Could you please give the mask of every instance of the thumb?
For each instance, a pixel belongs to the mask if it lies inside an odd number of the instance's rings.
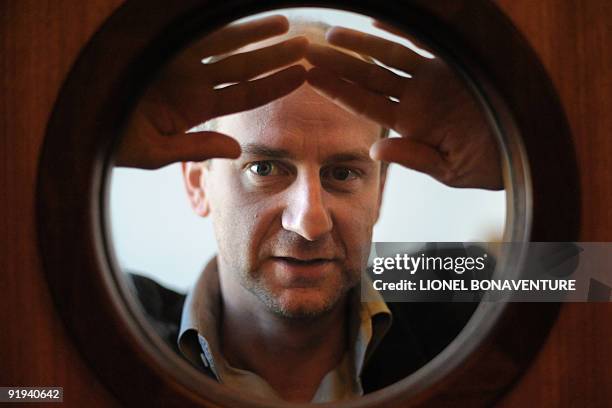
[[[229,136],[220,133],[208,131],[196,132],[177,135],[171,137],[166,144],[166,149],[160,152],[160,167],[176,162],[189,161],[202,161],[213,158],[227,158],[234,159],[239,157],[241,153],[241,148],[237,141]]]
[[[397,137],[383,139],[372,145],[370,149],[371,159],[397,163],[403,166],[429,175],[439,180],[444,180],[448,172],[448,167],[444,159],[436,149],[427,144],[415,141],[405,137]]]

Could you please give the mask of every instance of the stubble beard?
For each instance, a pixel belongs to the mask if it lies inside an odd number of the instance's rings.
[[[341,282],[340,287],[336,290],[331,291],[325,298],[323,302],[319,302],[315,305],[308,303],[302,303],[296,306],[280,300],[278,295],[265,285],[265,281],[261,278],[262,274],[256,273],[253,275],[243,269],[239,275],[240,285],[246,290],[251,293],[272,313],[278,317],[289,319],[295,319],[306,320],[320,317],[332,311],[339,302],[350,290],[359,284],[360,280],[360,273],[353,269],[343,269],[340,276]]]

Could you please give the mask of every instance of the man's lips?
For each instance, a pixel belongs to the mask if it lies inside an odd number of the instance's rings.
[[[297,277],[311,279],[319,279],[337,269],[336,261],[332,258],[321,258],[317,257],[305,258],[286,257],[280,256],[276,256],[271,258],[276,271],[287,276]]]
[[[292,264],[301,265],[312,265],[323,264],[328,262],[332,262],[335,260],[332,258],[315,257],[305,258],[288,257],[282,256],[276,256],[272,259]]]

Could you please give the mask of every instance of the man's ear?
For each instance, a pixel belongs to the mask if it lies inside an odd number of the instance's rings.
[[[210,214],[210,204],[205,189],[206,175],[207,177],[205,166],[202,162],[183,162],[182,167],[183,177],[187,194],[193,210],[200,216],[205,217]]]
[[[376,211],[376,215],[375,222],[377,222],[380,216],[381,208],[382,207],[383,195],[387,177],[389,165],[389,163],[381,162],[380,184],[378,194],[378,206]]]

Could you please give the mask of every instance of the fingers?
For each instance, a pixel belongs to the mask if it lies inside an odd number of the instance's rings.
[[[160,167],[176,162],[189,161],[202,161],[213,158],[236,158],[240,156],[241,150],[239,143],[229,136],[214,132],[207,131],[181,134],[168,139],[164,149],[160,151],[159,159]]]
[[[388,66],[402,70],[408,73],[413,73],[418,70],[423,61],[422,57],[400,44],[391,41],[350,29],[341,27],[334,27],[328,31],[326,36],[328,41],[332,44],[354,51],[358,53],[370,56]]]
[[[429,145],[412,140],[408,138],[401,137],[399,138],[386,138],[375,143],[370,150],[370,155],[374,160],[378,160],[397,163],[403,166],[429,175],[440,181],[445,182],[451,178],[450,170],[446,162],[440,154],[438,150]]]
[[[373,23],[374,26],[382,30],[386,31],[399,37],[401,37],[407,40],[419,49],[423,50],[432,55],[431,51],[427,50],[420,41],[418,41],[412,37],[410,37],[403,31],[396,27],[386,23],[376,20]]]
[[[194,51],[198,53],[200,59],[206,57],[224,54],[252,43],[282,34],[287,32],[289,28],[289,23],[286,17],[280,15],[276,15],[239,24],[229,25],[205,37],[200,43],[193,47]]]
[[[265,77],[248,82],[244,82],[229,86],[215,91],[215,105],[211,117],[217,117],[252,109],[261,106],[290,93],[304,83],[306,75],[306,71],[304,67],[300,65],[295,65]]]
[[[131,121],[115,156],[115,165],[122,167],[127,167],[151,170],[155,170],[175,162],[186,161],[201,161],[216,157],[223,158],[236,158],[242,153],[239,145],[233,138],[214,132],[205,132],[178,134],[168,137],[159,134],[153,125],[141,115],[137,114]]]
[[[386,97],[382,95],[373,93],[364,89],[360,86],[346,81],[329,72],[319,68],[312,68],[308,73],[307,80],[316,90],[350,112],[358,115],[362,115],[380,124],[385,127],[391,128],[395,128],[395,123],[397,103],[390,100]]]
[[[308,40],[304,37],[298,37],[277,44],[252,51],[233,55],[213,64],[206,65],[201,75],[211,78],[207,80],[217,84],[244,81],[255,77],[270,71],[290,64],[296,62],[304,57],[308,44]]]
[[[205,132],[181,134],[176,134],[171,137],[167,137],[159,133],[155,127],[142,113],[137,111],[131,118],[114,158],[116,166],[154,170],[175,162],[184,161],[201,161],[215,157],[234,158],[239,156],[241,152],[239,144],[233,138],[214,132]]]
[[[378,20],[376,20],[371,24],[376,27],[380,29],[401,37],[408,39],[408,36],[401,30],[391,25]]]
[[[400,98],[404,91],[408,80],[378,65],[364,61],[328,47],[314,44],[308,46],[308,51],[306,55],[306,59],[314,65],[335,73],[344,78],[356,83],[369,90],[393,97]]]

